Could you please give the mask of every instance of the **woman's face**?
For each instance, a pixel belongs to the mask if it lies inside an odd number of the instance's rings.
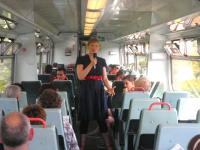
[[[135,87],[134,82],[129,81],[129,80],[126,79],[122,82],[124,82],[124,86],[128,91]]]
[[[100,48],[100,46],[98,42],[94,42],[92,43],[91,43],[88,45],[89,53],[98,53],[98,52]]]

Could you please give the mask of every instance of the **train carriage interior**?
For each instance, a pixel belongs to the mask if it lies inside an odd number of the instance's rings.
[[[25,0],[0,0],[0,102],[1,118],[10,113],[16,111],[22,112],[23,108],[40,102],[41,88],[51,86],[59,90],[58,95],[62,100],[62,104],[56,109],[45,108],[47,129],[36,126],[36,137],[41,140],[33,139],[29,149],[47,150],[52,149],[71,149],[66,133],[68,131],[63,123],[67,120],[75,134],[79,147],[81,143],[81,136],[79,131],[80,121],[79,114],[84,113],[80,111],[80,88],[82,83],[77,72],[77,59],[81,56],[88,54],[88,41],[93,38],[98,39],[101,46],[97,56],[106,59],[107,77],[115,91],[115,95],[109,97],[112,116],[114,120],[108,130],[111,145],[108,149],[105,140],[98,129],[96,121],[91,121],[86,136],[85,148],[80,147],[81,150],[133,150],[176,150],[189,149],[190,142],[194,136],[200,134],[200,68],[200,0]],[[21,97],[8,97],[6,91],[10,84],[21,86]],[[135,91],[125,91],[125,80],[128,75],[134,76]],[[138,79],[147,79],[149,83],[147,90],[139,83]],[[57,73],[64,69],[65,79],[58,81]],[[172,137],[176,138],[173,143]]]

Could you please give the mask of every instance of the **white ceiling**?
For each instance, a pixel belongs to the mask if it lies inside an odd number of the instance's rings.
[[[18,21],[18,27],[11,33],[23,34],[31,32],[38,28],[48,34],[56,35],[67,34],[68,36],[73,35],[74,37],[74,33],[81,33],[82,28],[84,23],[85,9],[87,0],[0,0],[0,9],[11,10],[15,15],[14,20]],[[177,10],[175,17],[188,14],[184,12],[190,11],[192,7],[195,10],[200,8],[200,2],[197,0],[109,0],[103,14],[100,20],[96,26],[96,31],[105,34],[112,34],[112,38],[115,38],[145,29],[152,26],[152,14],[155,13],[155,14],[159,12],[154,24],[158,23],[166,22],[174,17],[172,12],[169,11]],[[160,22],[156,21],[157,18]],[[116,4],[113,6],[114,2]]]

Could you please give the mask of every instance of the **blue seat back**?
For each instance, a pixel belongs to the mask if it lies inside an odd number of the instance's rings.
[[[140,115],[142,110],[145,109],[147,109],[152,103],[156,102],[160,102],[160,100],[156,98],[135,98],[137,99],[133,99],[130,104],[128,117],[130,120],[133,119],[140,119]],[[159,105],[154,108],[155,109],[161,109],[161,106]]]
[[[49,83],[51,80],[51,74],[39,74],[38,76],[38,80],[39,80],[43,83]]]
[[[26,107],[28,105],[27,98],[27,93],[24,91],[22,91],[21,94],[21,96],[19,100],[19,107],[22,108]]]
[[[171,125],[160,125],[158,129],[156,141],[154,147],[155,150],[169,150],[175,146],[177,144],[179,144],[182,148],[186,150],[188,149],[188,145],[191,139],[196,135],[200,133],[200,124],[194,123],[181,123],[183,124]]]
[[[124,95],[122,101],[121,113],[120,117],[122,120],[124,110],[128,110],[130,105],[131,100],[133,100],[139,98],[149,98],[149,93],[147,92],[137,91],[133,91],[135,92],[128,92],[124,93]]]
[[[40,150],[59,150],[59,146],[57,137],[56,130],[55,126],[50,126],[46,128],[44,128],[38,127],[34,128],[34,137],[32,141],[30,142],[29,146],[29,150],[37,150],[35,149]]]
[[[182,121],[183,121],[194,120],[192,121],[196,120],[197,113],[200,108],[200,98],[180,98],[178,101],[177,105],[178,119]]]
[[[40,88],[41,88],[41,81],[22,81],[21,83],[24,88],[25,92],[26,90],[27,96],[28,104],[35,104],[36,102],[36,98],[38,97]]]
[[[169,110],[171,111],[162,109],[149,110],[145,109],[147,110],[143,110],[141,114],[141,117],[139,130],[140,134],[154,134],[158,125],[161,124],[176,124],[178,123],[177,112],[175,109]]]
[[[157,126],[160,124],[178,124],[178,120],[177,113],[176,109],[173,108],[169,110],[163,109],[151,109],[153,110],[148,109],[142,110],[140,120],[138,132],[136,140],[135,149],[136,150],[138,149],[140,140],[140,136],[143,134],[155,134]]]
[[[45,109],[47,116],[46,121],[48,126],[49,125],[55,125],[55,126],[57,130],[58,135],[61,135],[63,137],[64,141],[63,141],[66,149],[67,147],[67,145],[64,132],[63,118],[62,116],[61,109],[53,108],[47,108],[49,109]]]
[[[137,91],[133,91],[135,92],[126,92],[124,95],[123,100],[122,109],[129,109],[131,99],[132,100],[140,98],[139,99],[145,98],[143,99],[149,98],[149,93],[147,92]]]
[[[169,102],[171,104],[173,108],[177,108],[177,103],[180,98],[187,98],[189,95],[189,93],[184,91],[166,91],[168,92],[164,92],[163,97],[163,102]]]
[[[7,114],[11,112],[18,112],[19,111],[18,102],[16,98],[12,98],[2,97],[0,99],[0,108],[4,110],[2,111],[6,112],[4,113]]]
[[[70,107],[68,98],[67,93],[68,92],[62,91],[58,91],[58,93],[65,102],[65,107],[67,114],[65,115],[69,115],[70,119],[71,124],[72,122],[72,116]],[[63,105],[62,107],[64,107]]]

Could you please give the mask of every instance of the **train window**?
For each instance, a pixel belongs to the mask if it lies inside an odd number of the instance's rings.
[[[197,46],[197,40],[193,39],[195,40],[187,40],[186,43],[187,56],[199,56],[199,54]]]
[[[170,22],[168,22],[169,27],[170,31],[174,32],[175,31],[185,30],[186,29],[195,27],[200,25],[200,16],[199,16],[193,15],[195,16],[184,17],[186,18],[180,18]]]
[[[1,93],[5,90],[6,86],[10,84],[12,80],[12,67],[13,61],[12,57],[4,57],[0,58],[0,75],[1,73],[0,80],[0,91]]]
[[[139,44],[135,44],[127,45],[125,48],[125,49],[127,56],[127,65],[128,63],[127,69],[133,72],[136,72],[140,74],[141,75],[145,75],[147,74],[148,58],[148,45],[149,47],[148,43],[137,43]]]
[[[11,30],[15,28],[17,24],[16,21],[13,20],[12,17],[11,13],[4,11],[3,12],[0,16],[0,28],[6,29],[7,30]]]
[[[146,75],[147,73],[148,61],[147,57],[148,58],[147,56],[137,56],[137,69],[141,76],[142,75]]]
[[[184,60],[172,59],[172,81],[173,89],[176,90],[182,90],[190,92],[192,96],[196,97],[200,97],[200,63],[199,61],[191,60]]]
[[[181,39],[179,40],[171,41],[167,41],[165,47],[166,50],[169,55],[177,57],[176,56],[182,57],[199,56],[200,56],[199,52],[198,51],[198,43],[197,39],[184,39],[186,40]]]

